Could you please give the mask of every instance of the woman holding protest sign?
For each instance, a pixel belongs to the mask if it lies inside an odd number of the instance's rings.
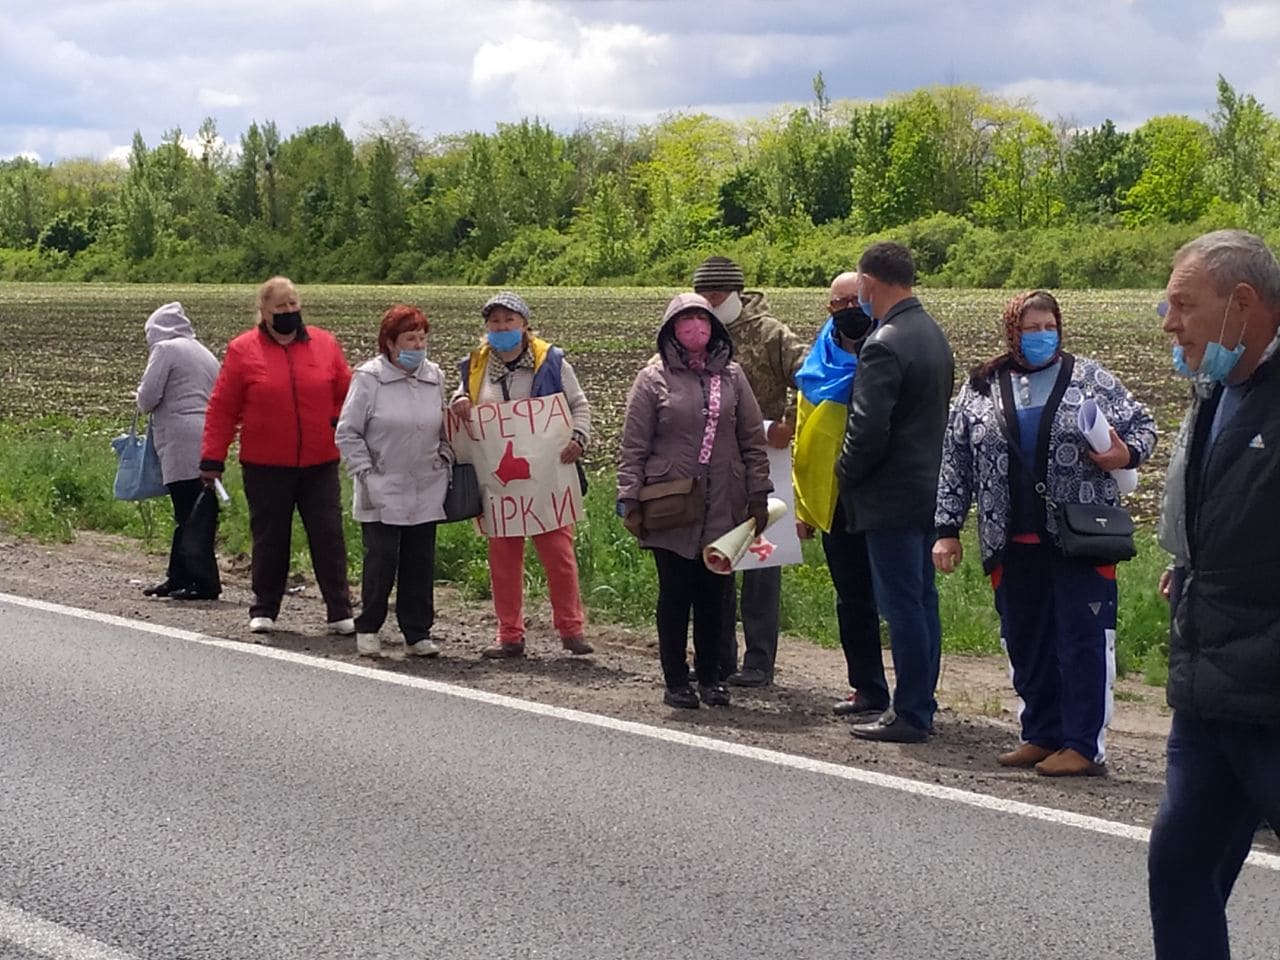
[[[628,530],[653,554],[658,575],[657,627],[665,687],[664,702],[671,707],[728,706],[730,693],[721,681],[734,667],[720,662],[721,625],[733,579],[710,571],[701,556],[704,546],[751,518],[759,534],[768,524],[768,494],[772,491],[761,411],[741,368],[733,359],[733,341],[705,298],[692,292],[676,296],[665,309],[657,339],[659,361],[649,363],[636,377],[628,396],[618,470],[618,509]],[[686,654],[691,611],[699,692],[691,688]]]
[[[357,367],[336,427],[336,441],[353,482],[353,517],[363,525],[362,612],[355,619],[357,654],[377,658],[382,652],[378,633],[386,619],[391,588],[397,588],[396,615],[409,655],[434,657],[440,653],[430,634],[434,619],[434,568],[437,523],[442,520],[453,455],[446,434],[443,380],[440,367],[427,358],[428,319],[420,309],[400,303],[385,312],[378,333],[379,355]]]
[[[1014,296],[1004,311],[1004,351],[974,369],[952,404],[939,477],[933,562],[939,572],[953,573],[963,556],[959,533],[973,500],[978,504],[978,534],[984,570],[991,578],[1016,692],[1023,699],[1021,746],[997,758],[1001,766],[1031,767],[1044,776],[1091,776],[1105,773],[1105,731],[1112,711],[1117,603],[1115,562],[1126,554],[1112,542],[1098,545],[1097,556],[1080,556],[1066,538],[1071,506],[1088,504],[1088,515],[1103,515],[1118,504],[1120,490],[1114,473],[1135,467],[1148,458],[1156,443],[1155,422],[1112,373],[1096,361],[1062,351],[1062,315],[1055,297],[1042,290]],[[1094,404],[1113,426],[1103,433],[1102,452],[1092,449],[1081,429],[1081,411]],[[1117,510],[1115,528],[1126,520]]]
[[[561,349],[535,335],[529,326],[530,312],[523,298],[505,290],[491,297],[481,308],[485,331],[483,343],[460,363],[461,382],[449,407],[456,418],[469,418],[473,405],[511,401],[563,393],[572,419],[572,436],[559,455],[561,464],[579,461],[590,436],[590,407],[571,365]],[[574,549],[574,527],[571,523],[530,537],[546,574],[554,624],[564,649],[577,656],[594,652],[583,636],[585,622]],[[489,659],[519,658],[525,655],[523,601],[525,536],[489,536],[488,543],[490,578],[498,629],[495,643],[482,652]]]

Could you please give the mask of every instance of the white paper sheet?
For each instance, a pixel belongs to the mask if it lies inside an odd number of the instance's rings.
[[[1104,413],[1099,409],[1095,400],[1091,398],[1082,403],[1078,416],[1078,427],[1094,452],[1104,452],[1111,448],[1110,425]],[[1111,475],[1116,481],[1122,495],[1132,493],[1137,487],[1138,477],[1136,469],[1123,468],[1110,471]]]

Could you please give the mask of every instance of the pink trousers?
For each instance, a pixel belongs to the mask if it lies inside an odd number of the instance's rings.
[[[582,637],[585,617],[580,595],[578,573],[574,548],[574,527],[569,525],[531,538],[547,578],[554,625],[561,638]],[[524,637],[523,600],[525,537],[489,538],[488,547],[491,587],[498,627],[497,640],[504,644],[520,643]]]

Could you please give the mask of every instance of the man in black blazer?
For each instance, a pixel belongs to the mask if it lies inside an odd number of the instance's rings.
[[[842,451],[837,465],[841,502],[852,532],[865,532],[877,605],[888,623],[895,673],[893,704],[877,721],[853,727],[853,735],[866,739],[905,743],[923,742],[929,734],[937,705],[934,694],[940,667],[941,631],[931,552],[934,538],[933,521],[943,438],[954,379],[954,356],[945,334],[913,294],[915,266],[908,248],[888,242],[874,244],[863,253],[858,265],[860,306],[879,323],[863,346],[853,388]]]

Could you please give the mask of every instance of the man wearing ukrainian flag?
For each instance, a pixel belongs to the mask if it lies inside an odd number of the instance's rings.
[[[837,275],[830,286],[829,315],[795,377],[799,390],[793,457],[793,480],[798,536],[808,540],[818,530],[835,590],[838,626],[852,693],[834,706],[836,715],[866,719],[887,709],[891,702],[883,665],[877,612],[864,533],[851,532],[852,524],[840,504],[835,466],[841,449],[859,349],[875,323],[859,306],[855,271]]]

